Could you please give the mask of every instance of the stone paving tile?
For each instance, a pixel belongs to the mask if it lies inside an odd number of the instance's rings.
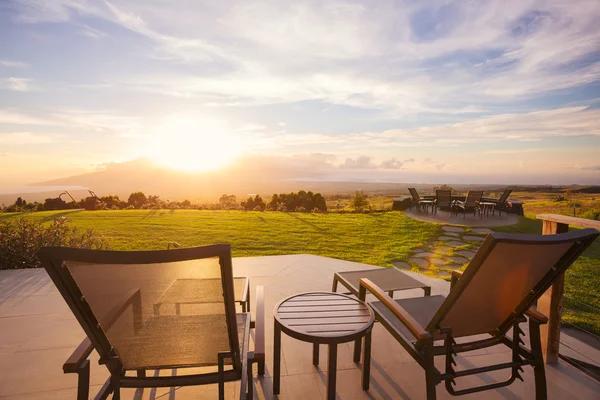
[[[454,241],[447,242],[446,245],[454,247],[463,246],[467,244],[467,243],[461,241],[453,240]]]
[[[460,255],[470,259],[471,258],[475,255],[475,252],[467,250],[462,250],[455,252]]]
[[[452,232],[461,233],[465,232],[465,228],[456,226],[442,226],[442,230],[446,231],[447,232]]]
[[[459,237],[462,236],[458,233],[454,232],[445,232],[444,235],[447,236],[455,237]]]
[[[430,258],[427,260],[431,263],[429,264],[440,265],[446,264],[444,263],[447,262],[443,259],[439,258]]]
[[[441,241],[456,240],[457,238],[456,237],[446,236],[440,236],[437,238],[440,242]]]
[[[483,241],[484,239],[483,237],[479,236],[465,235],[464,237],[463,235],[463,240],[468,241]]]
[[[425,258],[430,257],[435,255],[435,253],[431,252],[420,252],[415,254],[414,253],[414,257],[416,257]]]
[[[401,261],[395,261],[391,263],[397,268],[405,270],[411,270],[412,268],[413,267],[409,264],[405,262]]]
[[[493,233],[494,231],[490,229],[486,228],[473,228],[472,227],[471,232],[481,234],[486,234]]]
[[[429,262],[426,260],[422,258],[411,257],[407,260],[410,262],[412,262],[416,264],[421,267],[425,267],[429,266]]]
[[[438,247],[433,250],[437,255],[447,255],[452,254],[453,250],[453,248],[449,247],[441,246],[443,247]]]
[[[461,265],[469,261],[467,258],[456,256],[449,256],[451,257],[447,257],[447,259],[453,261],[454,263],[461,264]]]

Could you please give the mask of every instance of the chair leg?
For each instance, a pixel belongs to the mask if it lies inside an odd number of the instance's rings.
[[[87,400],[89,397],[89,392],[90,370],[90,365],[89,360],[85,360],[77,370],[78,378],[77,400]]]
[[[120,400],[120,376],[116,375],[112,375],[111,380],[111,384],[113,391],[113,395],[112,399],[115,400]]]
[[[371,353],[371,337],[372,331],[368,331],[365,336],[365,340],[363,358],[363,368],[362,387],[364,391],[369,390],[370,382],[370,375]]]
[[[426,390],[426,400],[436,400],[436,387],[437,383],[435,373],[434,357],[433,348],[433,341],[424,345],[424,353],[426,366],[425,368]]]
[[[535,362],[533,366],[536,392],[536,400],[547,400],[547,386],[545,374],[545,367],[542,352],[540,332],[540,325],[536,323],[530,318],[529,321],[530,341],[532,352],[534,356]]]

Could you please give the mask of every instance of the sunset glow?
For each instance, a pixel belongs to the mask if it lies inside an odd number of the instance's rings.
[[[229,134],[226,124],[221,121],[199,117],[181,116],[171,116],[166,119],[164,123],[159,126],[156,133],[156,140],[153,158],[158,162],[170,168],[196,172],[206,171],[218,169],[230,163],[239,153],[238,145]]]

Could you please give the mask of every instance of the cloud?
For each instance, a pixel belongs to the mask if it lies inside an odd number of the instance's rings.
[[[384,161],[379,165],[380,168],[387,169],[402,169],[406,163],[412,163],[416,160],[412,159],[408,159],[403,161],[396,160],[395,158],[392,158],[392,159]]]
[[[24,145],[45,144],[55,142],[51,137],[44,135],[36,134],[29,132],[12,132],[10,133],[0,133],[0,144],[5,145]]]
[[[129,90],[188,98],[207,99],[207,103],[223,105],[243,105],[285,103],[311,100],[376,110],[389,117],[427,113],[453,115],[480,114],[517,99],[528,100],[558,90],[571,89],[600,80],[600,64],[596,56],[600,34],[596,27],[600,12],[595,1],[581,1],[576,8],[567,2],[510,2],[495,0],[473,7],[468,3],[441,3],[434,1],[399,4],[389,2],[371,8],[367,2],[341,1],[335,3],[303,1],[284,3],[269,1],[229,1],[209,6],[200,2],[189,2],[176,7],[169,3],[142,3],[131,0],[104,3],[79,0],[58,0],[50,2],[24,0],[16,6],[17,20],[28,23],[77,21],[90,16],[115,24],[148,39],[150,44],[144,47],[146,57],[167,62],[193,63],[199,72],[183,74],[179,71],[139,74],[123,77],[119,83]]]
[[[4,60],[0,60],[0,66],[4,67],[15,68],[25,68],[30,66],[29,64],[19,61]]]
[[[575,166],[576,169],[591,171],[600,171],[600,164],[594,164],[596,165],[591,165]]]
[[[340,168],[347,169],[376,169],[377,165],[372,162],[372,158],[367,156],[360,156],[355,159],[347,158],[344,163],[340,165]]]
[[[30,79],[24,78],[10,77],[8,78],[4,78],[0,79],[0,89],[5,89],[14,91],[25,92],[41,90],[30,82],[34,82]]]

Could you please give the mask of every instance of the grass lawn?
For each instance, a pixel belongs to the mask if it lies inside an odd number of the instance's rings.
[[[215,211],[179,210],[175,211],[161,210],[80,211],[65,211],[43,212],[24,214],[29,218],[48,221],[65,215],[73,226],[92,229],[106,238],[112,250],[138,250],[165,249],[168,242],[175,241],[185,247],[217,243],[231,243],[234,257],[292,254],[306,253],[388,267],[396,260],[406,261],[414,249],[430,242],[441,233],[440,225],[413,220],[398,211],[364,214],[339,213],[317,214],[269,212]],[[576,324],[596,333],[600,333],[600,293],[600,242],[596,241],[568,271],[566,283],[564,320]],[[541,221],[536,221],[533,215],[526,215],[517,225],[493,228],[500,232],[537,234],[541,233]],[[24,216],[18,213],[0,215],[0,222]]]
[[[307,253],[388,267],[395,260],[404,260],[410,255],[412,249],[419,247],[440,233],[440,226],[411,219],[400,212],[373,213],[367,214],[334,213],[324,214],[269,212],[165,210],[75,211],[42,212],[26,214],[29,218],[49,221],[64,215],[74,226],[91,229],[107,238],[110,250],[138,250],[165,249],[168,242],[175,241],[185,247],[217,243],[231,243],[234,257]],[[24,215],[20,214],[0,214],[0,222]]]

